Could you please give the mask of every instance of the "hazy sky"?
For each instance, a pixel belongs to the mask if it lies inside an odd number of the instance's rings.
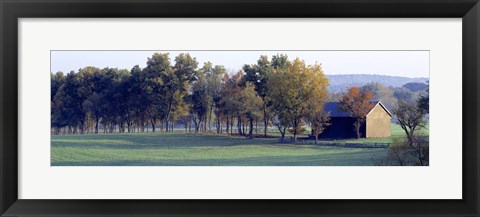
[[[170,57],[173,65],[174,57],[180,53],[188,53],[196,58],[201,68],[204,62],[210,61],[215,65],[223,65],[231,72],[235,72],[242,68],[243,64],[255,64],[260,55],[266,55],[270,58],[274,54],[287,54],[290,60],[298,57],[304,60],[308,64],[312,64],[316,62],[321,63],[325,74],[374,74],[398,76],[411,77],[429,77],[429,51],[51,51],[51,72],[62,71],[66,73],[75,70],[88,66],[93,66],[101,68],[108,67],[126,69],[131,69],[134,65],[138,65],[142,68],[146,66],[147,58],[152,56],[154,52],[166,52],[170,53]]]

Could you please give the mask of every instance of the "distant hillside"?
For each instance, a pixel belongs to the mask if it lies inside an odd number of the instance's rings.
[[[403,87],[407,88],[408,89],[413,92],[422,91],[426,91],[428,88],[428,84],[424,83],[418,83],[414,82],[416,83],[409,83],[404,85]]]
[[[347,75],[325,75],[328,77],[330,85],[328,89],[329,92],[337,92],[346,91],[349,87],[356,86],[362,86],[368,83],[373,82],[377,82],[386,86],[391,87],[400,87],[408,83],[413,83],[411,82],[420,83],[424,83],[428,81],[428,78],[412,78],[397,76],[376,75],[362,74],[351,74]]]

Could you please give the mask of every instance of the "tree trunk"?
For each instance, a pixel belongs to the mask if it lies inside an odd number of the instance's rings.
[[[361,125],[358,120],[354,125],[355,125],[357,138],[358,140],[360,137],[360,127]]]
[[[80,127],[80,134],[83,134],[84,133],[84,129],[85,123],[86,122],[82,121]]]
[[[233,135],[233,128],[234,120],[232,115],[230,118],[230,135]]]
[[[151,120],[152,132],[155,132],[155,120]]]
[[[250,125],[249,128],[249,139],[253,139],[253,118],[249,118]]]
[[[206,132],[207,132],[207,119],[205,114],[204,122],[203,131]]]
[[[144,132],[145,128],[144,130],[145,126],[145,119],[144,114],[142,114],[141,123],[141,132]]]
[[[95,129],[95,134],[98,134],[99,122],[99,118],[97,114],[96,118]]]
[[[258,118],[255,118],[255,133],[258,137]]]
[[[294,138],[294,143],[298,142],[297,141],[297,135],[299,128],[298,130],[299,124],[300,121],[294,121],[293,132],[294,136],[293,134]]]
[[[188,132],[191,133],[192,119],[192,117],[190,117],[189,120],[189,124],[188,129],[189,127]]]
[[[421,166],[424,166],[423,159],[422,158],[421,151],[419,148],[418,153],[418,158]]]
[[[198,133],[199,127],[199,123],[201,122],[200,118],[197,124],[197,118],[195,117],[193,117],[193,121],[195,126],[195,134]]]
[[[222,133],[220,131],[220,123],[221,121],[219,115],[216,117],[217,121],[217,125],[216,129],[217,127],[216,131],[217,129],[217,134],[218,134]]]
[[[169,99],[169,103],[166,117],[165,121],[166,123],[165,127],[167,133],[168,132],[169,126],[169,122],[171,110],[172,105],[173,101],[173,97],[176,91],[177,90],[173,91],[173,93],[171,93],[171,95]]]
[[[238,135],[243,135],[241,125],[242,125],[241,122],[241,118],[239,114],[237,112],[237,123],[238,131]]]
[[[245,122],[244,124],[242,119],[242,134],[243,136],[246,131],[245,128],[246,127]]]
[[[213,105],[214,107],[213,102],[210,107],[209,115],[208,124],[208,131],[211,131],[211,121],[212,117]]]
[[[223,134],[223,127],[222,123],[223,123],[221,119],[220,119],[219,123],[220,127],[219,125],[220,129],[220,134]]]
[[[286,127],[283,127],[283,131],[282,128],[280,125],[277,125],[278,129],[281,134],[281,138],[280,142],[283,143],[284,141],[284,139],[286,131]]]
[[[267,137],[268,135],[268,119],[269,119],[267,114],[266,107],[264,104],[263,114],[264,112],[264,136]]]
[[[230,116],[226,115],[226,133],[229,134],[229,125],[230,125],[229,121],[229,117]]]

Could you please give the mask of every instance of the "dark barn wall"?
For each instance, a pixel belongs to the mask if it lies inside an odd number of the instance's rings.
[[[355,128],[353,124],[355,121],[355,119],[350,117],[332,117],[330,121],[331,125],[326,128],[322,134],[320,134],[319,138],[338,139],[352,138],[356,138],[356,133]],[[365,138],[366,132],[366,128],[364,123],[360,130],[362,139],[363,138]]]

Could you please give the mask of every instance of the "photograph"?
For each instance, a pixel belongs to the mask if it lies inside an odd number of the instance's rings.
[[[50,50],[51,91],[50,166],[429,166],[429,106],[430,50]]]

